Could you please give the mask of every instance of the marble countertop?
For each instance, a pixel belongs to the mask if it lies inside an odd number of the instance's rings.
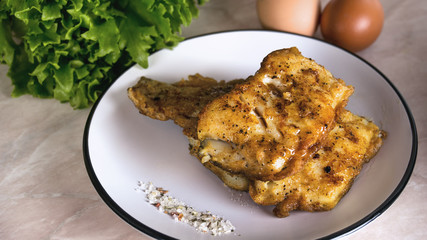
[[[6,75],[8,67],[0,64],[0,239],[152,239],[133,228],[112,212],[99,196],[90,182],[84,165],[82,149],[83,131],[90,109],[74,110],[67,104],[62,104],[52,99],[37,99],[30,96],[10,98],[12,88],[10,80]],[[344,238],[347,239],[424,239],[427,235],[427,89],[427,3],[423,0],[404,1],[400,0],[381,0],[385,13],[385,23],[382,33],[375,43],[367,49],[357,53],[384,73],[399,90],[411,109],[417,125],[419,145],[417,162],[411,178],[403,192],[390,208],[368,225]],[[188,27],[183,30],[183,36],[188,37],[218,31],[241,29],[261,29],[256,13],[254,0],[212,0],[200,8],[200,16]],[[322,38],[318,30],[314,37]],[[322,7],[328,2],[322,0]]]

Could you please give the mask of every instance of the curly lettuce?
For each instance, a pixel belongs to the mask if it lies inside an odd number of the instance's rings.
[[[9,65],[8,75],[14,87],[11,97],[17,97],[27,93],[39,98],[54,98],[62,102],[67,102],[74,108],[86,108],[98,98],[118,76],[135,63],[145,68],[148,68],[148,56],[157,50],[176,46],[183,38],[179,36],[182,26],[188,26],[198,14],[198,5],[204,4],[207,0],[52,0],[0,0],[0,63]]]

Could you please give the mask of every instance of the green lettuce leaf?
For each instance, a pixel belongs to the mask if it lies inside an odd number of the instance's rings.
[[[0,5],[0,63],[10,65],[8,75],[14,86],[11,96],[17,97],[27,93],[40,98],[54,98],[61,102],[67,102],[74,108],[86,108],[96,101],[99,97],[118,76],[135,63],[147,69],[149,55],[162,48],[172,48],[184,39],[180,35],[182,26],[188,26],[198,14],[198,5],[204,4],[206,0],[56,0],[1,0]]]

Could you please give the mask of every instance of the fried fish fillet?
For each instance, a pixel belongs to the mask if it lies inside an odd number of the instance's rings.
[[[183,132],[188,138],[190,142],[190,151],[193,155],[197,155],[196,150],[200,143],[197,139],[197,127],[198,115],[203,108],[207,103],[224,94],[231,91],[237,84],[244,82],[243,78],[226,82],[222,81],[218,82],[211,78],[197,74],[188,76],[188,79],[183,79],[178,82],[170,84],[150,79],[145,77],[141,77],[137,84],[128,89],[128,95],[140,113],[154,119],[165,121],[172,120],[178,125],[183,128]],[[248,179],[226,171],[216,166],[210,162],[205,162],[204,166],[209,169],[232,188],[238,190],[247,191],[249,187],[249,181]]]
[[[239,79],[227,82],[223,81],[218,82],[214,79],[197,74],[188,76],[188,79],[183,79],[178,82],[170,84],[150,79],[145,77],[141,77],[137,84],[128,89],[128,96],[132,101],[141,114],[145,115],[154,119],[165,121],[172,120],[178,125],[182,127],[185,135],[194,139],[197,138],[196,129],[198,118],[198,114],[207,103],[233,89],[235,85],[245,80]]]
[[[244,171],[239,172],[231,171],[223,166],[221,162],[203,159],[205,155],[201,154],[210,142],[199,139],[199,118],[211,103],[234,91],[242,91],[254,77],[250,77],[246,80],[238,80],[227,82],[218,82],[211,78],[207,78],[198,74],[191,76],[186,80],[171,84],[163,83],[143,77],[136,85],[128,89],[129,97],[141,113],[155,119],[164,120],[173,120],[177,125],[181,126],[190,143],[190,152],[195,156],[210,170],[215,174],[228,186],[235,189],[249,192],[254,201],[262,205],[276,205],[274,212],[276,216],[281,217],[287,216],[291,210],[321,211],[333,208],[350,187],[354,179],[358,175],[363,164],[373,157],[381,145],[383,133],[377,126],[364,118],[354,115],[343,108],[348,97],[352,93],[352,88],[344,85],[339,79],[326,81],[319,77],[318,69],[311,68],[310,73],[316,82],[330,85],[330,89],[322,90],[334,92],[329,96],[330,102],[324,103],[334,110],[324,110],[334,113],[334,118],[327,127],[330,131],[325,130],[322,143],[313,146],[308,152],[312,151],[307,163],[303,166],[301,171],[278,180],[250,179]],[[269,129],[277,122],[268,123],[265,116],[276,116],[266,114],[265,109],[280,101],[274,98],[268,100],[263,109],[263,114],[256,112],[258,124],[262,124],[266,134],[275,135]],[[305,115],[300,112],[305,108],[294,106],[299,109],[299,119],[304,123],[292,122],[301,130],[311,119],[320,115],[306,110]],[[287,92],[280,93],[281,89],[275,86],[276,90],[261,96],[277,95],[288,101],[288,106],[293,104],[297,100],[291,100]],[[235,147],[234,143],[225,143],[221,140],[212,144],[219,144],[213,147],[220,151],[230,146]],[[311,104],[312,96],[304,99],[302,104]],[[298,88],[298,81],[293,80],[292,87]],[[299,95],[312,93],[300,91]],[[341,100],[333,100],[337,95]],[[295,49],[287,50],[295,53]],[[316,92],[322,91],[317,88]],[[335,103],[335,108],[331,107]]]
[[[211,78],[197,74],[188,76],[188,79],[183,79],[178,82],[170,84],[143,77],[133,86],[128,89],[128,95],[140,113],[154,119],[165,121],[172,120],[178,125],[183,128],[183,133],[188,137],[190,144],[190,153],[198,157],[198,149],[201,143],[197,138],[197,127],[198,115],[203,108],[210,102],[216,98],[229,92],[238,84],[244,82],[243,78],[230,81],[217,81]],[[228,186],[236,190],[247,191],[249,187],[249,181],[246,177],[236,174],[228,172],[208,161],[202,164],[215,174]]]
[[[353,92],[353,88],[345,84],[343,80],[335,78],[330,72],[313,60],[302,56],[297,48],[289,48],[272,52],[265,57],[255,75],[236,87],[228,93],[221,96],[208,103],[200,113],[197,128],[197,139],[201,142],[198,151],[198,157],[203,163],[210,162],[217,167],[234,174],[242,174],[250,179],[263,180],[278,180],[299,172],[303,167],[306,161],[322,144],[324,137],[333,126],[335,117],[346,104],[349,97]]]
[[[343,111],[338,117],[336,126],[329,133],[325,143],[322,148],[318,150],[306,164],[301,172],[277,181],[251,181],[249,188],[249,192],[253,200],[257,203],[263,205],[275,205],[274,214],[279,217],[283,217],[288,216],[290,211],[294,210],[315,211],[323,211],[333,209],[350,188],[354,180],[361,170],[363,165],[371,159],[377,152],[382,144],[382,140],[386,134],[378,128],[373,122],[369,121],[365,118],[355,115],[348,111]]]
[[[280,180],[270,181],[250,180],[245,175],[229,172],[217,166],[210,161],[204,163],[204,166],[218,176],[227,186],[240,191],[248,191],[252,199],[260,205],[275,205],[274,214],[279,217],[288,216],[290,211],[294,210],[317,211],[323,211],[332,209],[349,189],[362,168],[363,164],[369,161],[377,152],[382,144],[382,140],[386,135],[374,123],[362,117],[357,116],[344,109],[337,119],[334,128],[329,132],[324,144],[311,158],[306,164],[301,172]],[[237,84],[244,82],[242,79],[229,82],[218,82],[200,75],[193,75],[187,80],[182,80],[178,83],[168,84],[149,79],[143,78],[133,87],[129,89],[129,96],[142,113],[156,119],[165,120],[172,119],[183,128],[192,146],[200,144],[198,140],[194,138],[197,125],[197,115],[206,104],[217,97],[230,91]],[[193,104],[196,98],[202,104]]]

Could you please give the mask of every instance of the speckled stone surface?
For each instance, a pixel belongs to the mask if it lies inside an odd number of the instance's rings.
[[[0,239],[146,239],[152,239],[134,229],[113,213],[101,199],[90,182],[84,164],[82,150],[83,130],[90,110],[74,110],[67,104],[62,104],[54,100],[44,99],[36,99],[30,96],[15,98],[9,97],[12,90],[10,79],[6,77],[8,67],[0,64]],[[427,235],[427,107],[427,3],[423,0],[381,0],[385,13],[385,24],[381,35],[373,45],[357,54],[371,63],[384,73],[399,90],[410,106],[417,125],[419,146],[417,162],[410,181],[400,196],[390,208],[368,225],[344,238],[345,239],[424,239]],[[183,36],[188,37],[218,31],[242,29],[261,29],[256,13],[254,0],[212,0],[200,9],[200,17],[182,31]],[[314,37],[322,38],[318,30]],[[323,7],[329,1],[322,1]]]

